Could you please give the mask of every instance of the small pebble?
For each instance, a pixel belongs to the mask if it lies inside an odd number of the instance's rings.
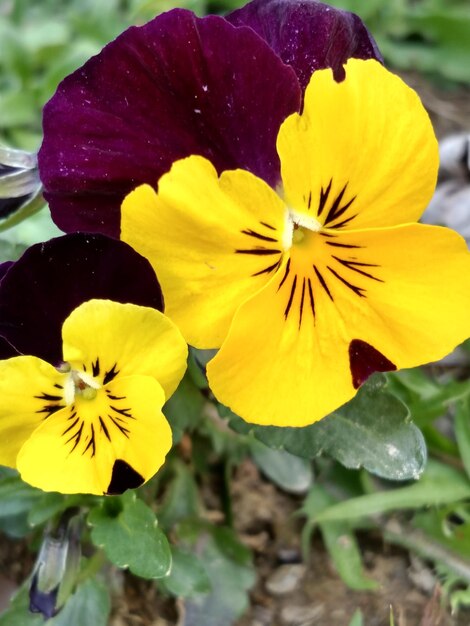
[[[291,592],[295,590],[303,577],[307,568],[302,564],[286,564],[279,566],[266,581],[266,590],[272,595],[283,595]]]
[[[324,615],[324,605],[320,604],[319,605],[301,606],[287,606],[282,609],[281,614],[281,622],[287,626],[312,626],[316,623],[318,623],[318,619]]]

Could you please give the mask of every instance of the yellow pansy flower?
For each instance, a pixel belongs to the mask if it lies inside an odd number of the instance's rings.
[[[17,468],[25,481],[43,490],[66,493],[115,494],[140,485],[152,477],[163,463],[172,441],[170,426],[161,410],[166,400],[175,390],[185,371],[187,351],[186,343],[175,325],[156,309],[130,304],[122,304],[107,300],[90,300],[75,308],[62,325],[63,364],[56,368],[35,356],[17,356],[0,362],[0,464]]]
[[[210,161],[196,155],[179,161],[159,180],[158,193],[145,184],[128,195],[122,206],[122,238],[149,259],[158,274],[166,302],[166,312],[180,328],[187,341],[198,348],[221,348],[207,367],[209,384],[217,399],[249,422],[281,426],[303,426],[317,421],[353,397],[359,387],[372,372],[411,367],[443,357],[470,334],[470,256],[462,238],[450,230],[416,223],[433,194],[438,168],[437,143],[428,117],[416,93],[376,61],[350,59],[345,66],[345,80],[336,82],[330,69],[315,71],[306,90],[303,111],[289,116],[279,129],[277,148],[281,163],[282,184],[276,191],[246,170],[224,171],[219,178]]]

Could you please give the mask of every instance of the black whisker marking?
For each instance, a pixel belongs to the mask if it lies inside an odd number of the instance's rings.
[[[347,268],[360,274],[364,276],[374,280],[378,282],[385,282],[381,279],[376,277],[371,274],[360,269],[355,266],[366,267],[379,267],[378,265],[351,261],[341,259],[333,255],[333,258]]]
[[[352,249],[359,249],[364,247],[362,246],[350,244],[346,244],[338,242],[336,242],[326,241],[326,244],[332,246],[341,248]]]
[[[68,432],[73,428],[74,428],[77,423],[78,423],[79,420],[78,416],[73,423],[62,433],[62,436],[66,434]]]
[[[331,178],[325,190],[321,187],[319,203],[318,210],[318,216],[320,216],[324,209],[330,192],[331,190],[332,180]]]
[[[347,224],[352,221],[356,216],[357,218],[357,214],[355,214],[353,215],[339,223],[334,225],[335,230],[336,229],[341,227]]]
[[[312,208],[311,207],[312,193],[311,189],[309,192],[307,204],[308,209]]]
[[[93,363],[92,361],[92,374],[94,377],[98,376],[100,372],[100,368],[99,357],[97,357],[95,362]]]
[[[259,223],[269,229],[276,231],[277,229],[271,225],[265,222],[261,221]]]
[[[63,386],[57,383],[56,384],[55,382],[54,387],[58,389],[63,389]]]
[[[265,241],[270,242],[277,242],[277,239],[273,237],[266,236],[259,233],[250,229],[246,229],[248,230],[242,230],[241,233],[245,234],[252,237]]]
[[[131,419],[136,419],[128,412],[131,411],[131,408],[119,409],[113,406],[110,406],[110,409],[119,414]]]
[[[99,418],[98,418],[100,423],[101,429],[104,433],[108,440],[111,441],[111,436],[110,438],[109,432],[103,419],[99,416]]]
[[[277,254],[281,254],[282,252],[281,250],[273,249],[260,248],[256,248],[254,249],[236,249],[235,252],[241,254],[249,254],[262,256],[269,255]]]
[[[282,286],[284,283],[289,273],[290,269],[290,264],[291,262],[290,257],[287,262],[284,275],[278,287],[277,291],[279,291]]]
[[[314,299],[311,281],[309,277],[307,281],[308,287],[310,304],[313,316],[314,316],[315,319],[315,308]]]
[[[63,399],[62,396],[59,396],[46,393],[41,393],[41,395],[35,395],[34,398],[35,398],[48,401],[60,401]]]
[[[297,281],[297,274],[294,278],[289,298],[284,314],[285,320],[288,317],[292,304],[295,293]]]
[[[106,392],[109,398],[113,400],[121,400],[125,399],[125,396],[117,396],[110,393],[108,389]]]
[[[118,373],[120,371],[116,369],[117,365],[117,363],[115,363],[110,370],[107,371],[104,376],[103,380],[103,384],[105,385],[113,380]]]
[[[336,213],[339,210],[341,202],[345,193],[347,186],[347,182],[337,196],[333,202],[328,212],[327,216],[325,220],[325,225],[326,225],[335,219]]]
[[[332,222],[342,216],[352,204],[356,198],[356,196],[355,195],[352,199],[336,211],[334,215],[331,217],[330,221],[331,226],[329,227],[335,228],[336,226],[331,224],[331,221]]]
[[[299,329],[300,329],[302,321],[303,310],[305,293],[306,282],[306,278],[304,276],[303,280],[300,305],[299,325]]]
[[[126,438],[129,438],[128,433],[129,435],[130,431],[124,427],[119,424],[111,415],[108,415],[109,418],[113,423],[120,431]]]
[[[81,439],[82,434],[84,425],[84,424],[83,420],[82,422],[79,429],[75,435],[71,436],[66,442],[66,444],[75,439],[75,442],[70,452],[70,453],[74,451],[78,445]]]
[[[331,267],[327,266],[327,269],[351,290],[355,293],[360,297],[365,297],[364,293],[365,293],[366,289],[358,287],[349,282],[341,276],[334,270]]]
[[[326,292],[330,299],[334,302],[334,299],[323,277],[314,264],[313,268],[321,285]]]
[[[90,447],[92,448],[92,452],[91,455],[92,459],[94,457],[96,452],[95,438],[94,427],[92,423],[90,427],[91,433],[89,439],[89,441],[87,445],[82,453],[82,456],[87,452]]]
[[[280,260],[264,269],[252,274],[253,277],[261,275],[265,273],[269,273],[274,270],[275,270],[279,267],[281,263],[281,258]]]

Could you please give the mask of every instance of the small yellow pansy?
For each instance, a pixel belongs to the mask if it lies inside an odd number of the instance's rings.
[[[345,66],[345,80],[336,82],[330,69],[314,72],[306,91],[303,112],[289,116],[280,127],[277,143],[283,181],[276,192],[248,171],[225,171],[219,176],[209,161],[196,155],[177,162],[160,180],[157,194],[150,186],[140,186],[125,199],[122,209],[122,238],[149,259],[159,276],[169,316],[177,323],[188,343],[200,348],[221,348],[207,367],[209,383],[218,400],[251,423],[284,426],[304,426],[322,418],[353,397],[359,387],[372,372],[411,367],[443,357],[470,334],[470,255],[462,238],[450,230],[416,223],[432,196],[437,176],[438,158],[437,143],[428,117],[416,93],[376,61],[350,59]]]
[[[18,356],[0,362],[0,464],[16,467],[25,481],[43,490],[67,493],[114,494],[139,486],[153,476],[163,463],[172,441],[170,426],[161,410],[167,398],[172,394],[183,375],[186,365],[187,349],[185,341],[173,323],[156,309],[130,304],[121,304],[107,300],[90,300],[77,307],[65,321],[62,328],[63,350],[63,364],[57,368],[34,356]]]

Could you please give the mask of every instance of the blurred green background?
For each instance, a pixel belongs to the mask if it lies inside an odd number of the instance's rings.
[[[92,55],[131,24],[143,23],[161,12],[177,6],[190,9],[201,15],[207,13],[222,13],[244,4],[243,0],[98,0],[0,0],[0,143],[31,150],[37,149],[41,140],[41,108],[52,94],[60,80],[82,64]],[[376,39],[389,65],[401,70],[415,69],[430,76],[448,89],[455,82],[470,84],[470,0],[333,0],[329,3],[356,12],[363,18]]]

